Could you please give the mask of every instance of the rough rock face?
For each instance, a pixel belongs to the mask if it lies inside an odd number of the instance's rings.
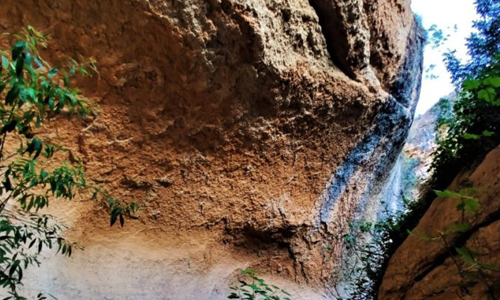
[[[99,75],[80,84],[83,91],[101,106],[101,115],[76,125],[59,119],[64,126],[48,137],[64,142],[82,154],[90,177],[106,186],[123,199],[138,202],[142,207],[140,220],[129,222],[124,230],[108,229],[101,210],[82,204],[69,211],[65,205],[56,210],[72,227],[69,234],[86,246],[85,252],[71,260],[53,259],[34,281],[52,293],[68,299],[224,299],[227,283],[239,266],[252,265],[291,280],[318,287],[330,279],[332,264],[324,257],[335,256],[340,248],[333,236],[346,229],[351,216],[363,208],[363,200],[377,178],[383,176],[400,150],[410,125],[420,86],[422,38],[407,0],[349,1],[317,0],[183,0],[106,0],[3,0],[0,12],[0,28],[12,33],[29,23],[50,35],[49,60],[56,65],[69,57],[93,57],[98,61]],[[313,292],[305,288],[293,288],[298,298],[313,299]],[[324,251],[326,243],[334,243],[332,254]]]
[[[410,129],[401,157],[403,162],[402,187],[404,191],[404,195],[407,199],[414,200],[420,199],[425,190],[427,180],[431,177],[431,172],[430,168],[433,160],[432,154],[437,148],[437,144],[436,140],[440,133],[436,128],[438,124],[439,119],[448,119],[452,117],[452,109],[453,103],[457,97],[456,93],[453,93],[443,98],[426,112],[422,115],[416,117]]]
[[[481,299],[494,299],[487,292],[488,286],[482,281],[475,285],[469,287],[469,294],[462,288],[460,283],[478,279],[475,277],[460,278],[458,270],[459,267],[471,272],[475,271],[447,246],[454,244],[458,247],[464,247],[475,252],[475,259],[483,264],[498,266],[500,262],[500,245],[498,235],[500,227],[500,203],[497,198],[500,191],[500,147],[489,153],[485,159],[475,170],[458,176],[448,190],[458,190],[473,187],[472,191],[479,200],[481,207],[477,214],[466,214],[463,221],[461,212],[456,209],[459,199],[436,199],[419,223],[414,231],[422,235],[435,236],[450,229],[452,224],[469,223],[472,227],[465,232],[453,234],[446,237],[447,242],[440,240],[428,241],[412,235],[402,244],[391,259],[380,290],[379,299],[388,300],[404,299],[409,300],[424,299],[428,300]],[[485,276],[492,275],[486,281],[490,285],[500,280],[498,273],[484,270]],[[495,289],[496,298],[499,290]]]

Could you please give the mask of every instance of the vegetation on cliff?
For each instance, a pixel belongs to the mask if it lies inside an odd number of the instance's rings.
[[[500,137],[500,16],[500,2],[489,0],[480,0],[475,2],[481,19],[475,22],[476,33],[472,34],[468,41],[470,60],[466,62],[462,62],[455,57],[453,51],[447,53],[446,58],[448,69],[459,93],[453,104],[452,113],[445,116],[438,121],[438,130],[444,133],[438,137],[438,147],[433,156],[433,162],[431,166],[432,175],[429,185],[431,191],[421,199],[412,205],[402,227],[405,231],[413,228],[435,197],[433,190],[445,189],[460,172],[474,166],[490,151],[498,145]],[[397,239],[395,245],[399,244],[406,235],[403,231],[403,236]]]
[[[290,294],[284,290],[275,285],[266,283],[264,279],[258,277],[258,272],[249,268],[247,268],[241,271],[240,276],[238,280],[240,284],[236,286],[231,287],[232,292],[228,297],[228,299],[253,300],[292,300]]]
[[[47,46],[47,38],[31,27],[27,27],[21,34],[12,36],[14,41],[11,51],[0,51],[1,62],[0,67],[0,179],[0,286],[8,290],[10,295],[3,299],[27,299],[19,294],[19,287],[23,285],[24,278],[23,273],[27,267],[41,265],[40,254],[45,249],[58,248],[57,252],[63,255],[70,256],[77,244],[65,238],[62,233],[63,225],[54,217],[42,210],[55,200],[72,200],[78,198],[92,198],[107,208],[111,216],[111,225],[119,221],[123,227],[124,217],[134,212],[137,207],[133,204],[125,204],[113,198],[104,190],[92,184],[85,176],[83,167],[77,156],[68,149],[54,143],[43,133],[46,128],[58,127],[58,118],[86,117],[94,112],[91,102],[70,85],[75,75],[90,75],[88,69],[96,70],[91,59],[82,65],[73,60],[61,69],[53,68],[41,58],[38,49]],[[41,292],[37,299],[47,299]]]
[[[445,100],[439,105],[452,106],[451,111],[441,116],[438,121],[438,148],[434,153],[431,167],[432,175],[428,184],[428,191],[422,198],[407,202],[406,210],[400,214],[377,223],[362,223],[355,226],[354,235],[346,236],[349,246],[358,248],[361,263],[356,269],[355,288],[349,299],[377,299],[379,286],[390,258],[417,225],[420,220],[436,197],[450,197],[457,200],[457,210],[461,211],[463,216],[476,213],[480,206],[479,202],[470,192],[474,188],[466,187],[462,192],[438,191],[433,190],[444,190],[459,173],[477,166],[487,153],[496,147],[500,142],[500,2],[490,0],[477,0],[476,5],[480,19],[473,24],[477,31],[468,39],[470,61],[462,62],[456,58],[452,50],[445,55],[447,66],[457,90],[457,99],[450,103]],[[459,245],[446,245],[452,255],[456,255],[462,259],[466,266],[456,261],[459,275],[463,278],[461,289],[465,290],[478,282],[487,283],[491,297],[499,296],[492,292],[499,288],[484,280],[490,273],[499,271],[496,267],[478,262],[475,258],[475,252]],[[472,226],[464,221],[456,224],[449,224],[449,228],[439,236],[431,236],[425,233],[413,233],[424,239],[437,240],[447,242],[446,236],[467,232]]]
[[[401,223],[403,230],[395,242],[395,246],[400,244],[406,236],[406,231],[414,228],[421,217],[435,198],[434,190],[441,190],[446,188],[459,173],[476,165],[490,151],[498,145],[500,137],[500,98],[500,2],[488,0],[480,0],[475,3],[481,19],[475,22],[476,33],[472,34],[468,41],[470,60],[466,62],[462,62],[456,58],[453,51],[448,52],[445,57],[449,71],[458,91],[457,99],[453,101],[452,112],[444,115],[438,122],[438,131],[443,132],[438,137],[438,148],[434,153],[431,168],[432,176],[429,183],[429,192],[421,199],[413,203],[408,214]]]

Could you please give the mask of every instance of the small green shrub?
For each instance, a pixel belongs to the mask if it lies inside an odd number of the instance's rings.
[[[76,155],[66,148],[48,141],[40,134],[43,124],[49,120],[54,120],[53,125],[58,126],[57,116],[78,117],[84,118],[93,112],[90,101],[71,86],[71,78],[77,75],[89,76],[89,70],[95,69],[94,62],[90,60],[83,64],[71,60],[66,67],[53,68],[39,56],[38,48],[47,46],[47,38],[31,27],[27,27],[21,34],[13,36],[16,40],[10,51],[0,50],[0,286],[11,295],[3,299],[27,299],[18,294],[18,287],[23,285],[25,268],[40,265],[39,255],[43,249],[57,248],[57,253],[70,256],[77,245],[65,238],[62,234],[63,227],[53,216],[43,213],[42,209],[46,208],[54,200],[72,200],[77,197],[94,199],[107,208],[111,216],[110,221],[111,225],[118,221],[123,226],[125,216],[130,216],[138,207],[134,204],[127,204],[113,198],[103,189],[94,185],[85,177],[84,169]],[[39,294],[38,299],[45,299],[44,294]]]
[[[230,287],[233,291],[228,297],[228,299],[255,300],[292,300],[290,295],[284,290],[272,284],[268,284],[262,279],[257,276],[257,272],[255,270],[248,268],[241,271],[239,281],[240,285],[235,287]]]

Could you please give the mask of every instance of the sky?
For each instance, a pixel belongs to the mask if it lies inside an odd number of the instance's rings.
[[[433,48],[432,45],[427,45],[424,51],[424,70],[428,70],[433,65],[435,66],[432,71],[427,71],[424,75],[419,103],[416,112],[417,116],[424,113],[436,103],[441,98],[451,93],[454,89],[447,71],[443,62],[443,54],[448,49],[457,50],[457,56],[463,59],[467,59],[467,49],[465,45],[466,39],[472,31],[472,22],[477,18],[473,0],[412,0],[412,8],[414,12],[422,17],[423,25],[427,29],[434,24],[445,33],[445,36],[449,34],[449,38],[439,48]]]

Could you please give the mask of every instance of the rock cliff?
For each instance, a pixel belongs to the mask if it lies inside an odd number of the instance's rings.
[[[474,262],[490,266],[498,266],[500,262],[500,246],[498,236],[500,225],[500,204],[497,198],[500,186],[500,147],[490,152],[477,168],[459,175],[448,189],[455,191],[463,191],[467,188],[479,201],[480,207],[477,213],[467,213],[464,217],[456,207],[460,199],[448,198],[444,199],[440,198],[435,199],[428,210],[414,230],[417,235],[410,235],[398,249],[390,261],[380,290],[379,299],[388,300],[404,299],[409,300],[423,299],[432,300],[494,299],[499,296],[497,288],[499,280],[497,267],[482,270],[483,274],[479,275],[477,268],[473,267]],[[441,239],[432,240],[424,239],[418,236],[439,236],[441,232],[449,232],[454,224],[465,223],[470,224],[470,228],[461,232],[446,235],[445,240]],[[460,248],[464,248],[473,253],[471,260],[463,259],[451,245]],[[461,276],[460,270],[464,271]]]
[[[422,37],[408,0],[250,0],[105,0],[3,0],[0,12],[0,29],[12,33],[29,24],[50,35],[50,47],[45,53],[54,66],[70,57],[95,57],[100,74],[79,83],[84,93],[101,105],[99,117],[76,124],[57,119],[60,128],[48,137],[61,141],[82,155],[88,175],[125,200],[141,204],[140,218],[127,224],[124,229],[109,229],[103,211],[84,202],[75,206],[63,203],[52,209],[72,227],[67,233],[87,248],[69,260],[58,258],[47,261],[42,270],[33,270],[31,284],[25,289],[36,294],[38,286],[62,299],[223,299],[237,268],[250,265],[280,277],[297,299],[313,299],[325,293],[320,287],[329,282],[341,244],[336,237],[346,230],[353,214],[362,212],[377,180],[387,175],[406,138],[419,93],[422,64]],[[301,287],[290,282],[311,286]]]
[[[431,166],[433,158],[432,154],[437,148],[437,140],[445,132],[442,130],[437,130],[438,122],[452,118],[452,110],[453,104],[457,97],[456,93],[452,93],[439,101],[425,113],[415,118],[414,122],[411,127],[401,157],[403,164],[402,187],[405,197],[410,200],[419,200],[425,193],[428,179],[431,177]]]

